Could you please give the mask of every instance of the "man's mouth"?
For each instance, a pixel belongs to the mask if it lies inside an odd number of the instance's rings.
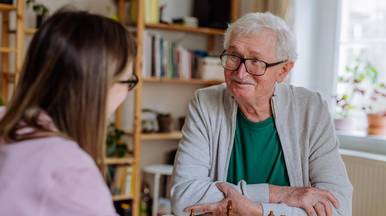
[[[253,85],[255,84],[249,81],[245,81],[236,79],[232,79],[232,83],[233,82],[239,85]]]

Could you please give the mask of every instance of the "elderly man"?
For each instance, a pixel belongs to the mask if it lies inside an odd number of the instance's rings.
[[[294,36],[283,20],[269,13],[252,13],[244,16],[231,25],[225,33],[224,50],[220,57],[224,71],[226,85],[214,86],[197,91],[189,106],[189,113],[183,131],[183,137],[179,145],[174,167],[172,192],[172,203],[174,214],[183,215],[192,210],[210,215],[225,215],[227,201],[232,199],[233,215],[351,215],[352,188],[338,150],[338,144],[327,105],[318,93],[283,83],[293,66],[296,59],[296,44]]]

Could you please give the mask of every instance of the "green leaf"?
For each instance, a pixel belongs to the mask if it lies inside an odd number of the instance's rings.
[[[350,73],[351,72],[351,68],[348,66],[345,67],[345,72]]]
[[[347,104],[346,109],[349,110],[354,110],[355,108],[353,105],[349,104]]]
[[[349,98],[349,95],[345,94],[342,96],[343,101],[344,99],[346,102]]]
[[[365,74],[359,74],[357,78],[358,81],[360,82],[364,81],[366,77]]]

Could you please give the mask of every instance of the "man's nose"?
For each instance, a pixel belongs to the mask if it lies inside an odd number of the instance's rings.
[[[242,78],[246,76],[247,74],[248,76],[248,73],[246,67],[245,62],[242,62],[239,66],[237,70],[235,71],[234,72],[238,78]]]

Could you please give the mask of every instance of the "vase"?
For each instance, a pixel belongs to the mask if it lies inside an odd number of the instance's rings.
[[[167,132],[171,132],[172,118],[170,114],[157,114],[158,130],[159,128],[158,132],[163,132],[163,133]]]
[[[367,116],[368,124],[368,128],[367,130],[369,135],[386,135],[386,115],[380,114],[368,114]]]

